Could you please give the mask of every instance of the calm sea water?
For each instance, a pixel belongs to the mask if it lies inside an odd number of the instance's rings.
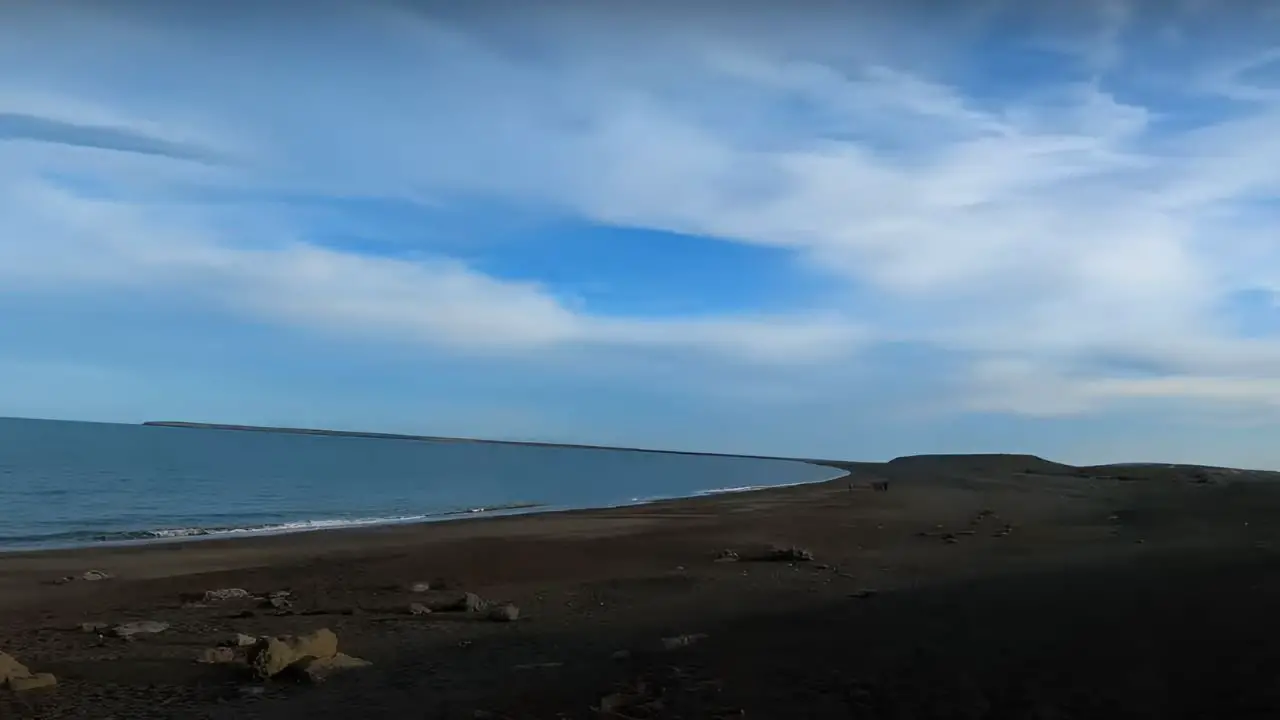
[[[603,507],[711,492],[820,481],[842,475],[838,470],[796,462],[629,452],[317,436],[12,419],[0,419],[0,549],[91,545],[97,543],[198,537],[228,533],[279,532],[355,525],[434,520],[475,512],[514,512],[513,505],[535,504],[548,509]]]

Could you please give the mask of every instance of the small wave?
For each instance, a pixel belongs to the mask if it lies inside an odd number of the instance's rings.
[[[414,522],[429,519],[431,515],[412,515],[340,519],[318,519],[233,527],[215,527],[171,528],[106,534],[99,536],[99,541],[144,539],[172,539],[230,534],[257,534],[299,532],[304,531]]]
[[[0,536],[0,548],[28,548],[76,546],[90,544],[118,544],[151,541],[193,539],[232,535],[264,535],[400,524],[438,520],[464,515],[487,514],[491,515],[516,513],[546,507],[536,503],[513,503],[463,509],[438,513],[350,518],[325,518],[239,526],[193,527],[176,527],[139,530],[103,531],[82,530],[58,533]]]
[[[678,494],[638,497],[634,497],[622,505],[638,505],[700,497],[764,490],[797,485],[810,484],[809,480],[803,482],[780,485],[760,485],[717,488],[697,491],[687,494]]]
[[[808,480],[789,483],[718,488],[699,491],[694,496],[707,496],[723,494],[729,494],[779,488],[794,487],[803,485],[818,484],[844,477],[849,473],[842,471],[827,478],[816,480]]]
[[[221,528],[176,528],[172,529],[164,529],[148,531],[142,531],[135,533],[121,533],[125,535],[137,535],[137,539],[154,538],[175,538],[199,536],[221,531]],[[104,538],[107,536],[99,536]]]
[[[667,501],[678,500],[693,497],[705,497],[723,494],[729,494],[819,484],[848,476],[850,472],[841,470],[834,473],[827,477],[811,480],[798,481],[789,483],[726,487],[701,490],[685,495],[671,495],[640,497],[633,497],[627,502],[608,506],[615,508],[650,504]]]
[[[784,486],[768,485],[757,485],[753,486],[746,486],[718,488],[698,491],[695,495],[700,496],[704,496],[745,492]]]

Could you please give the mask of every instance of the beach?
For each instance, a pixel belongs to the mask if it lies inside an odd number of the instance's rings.
[[[1072,468],[1021,456],[969,456],[837,465],[851,474],[833,481],[616,508],[184,542],[1,554],[0,559],[0,650],[57,679],[56,689],[0,693],[0,718],[785,718],[1067,718],[1082,717],[1221,718],[1270,717],[1280,709],[1280,554],[1280,489],[1275,474],[1163,466]],[[242,662],[200,663],[197,658],[229,637],[299,635],[323,628],[336,633],[340,651],[372,664],[333,673],[322,682],[252,678]],[[466,594],[520,608],[515,619],[447,608]],[[165,624],[161,632],[114,638],[109,628],[136,620]],[[203,598],[218,589],[246,589],[252,598]],[[271,605],[271,595],[288,591],[288,601]]]

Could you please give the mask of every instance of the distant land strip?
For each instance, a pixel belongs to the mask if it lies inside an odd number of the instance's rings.
[[[195,429],[240,431],[396,440],[486,444],[532,447],[639,452],[672,455],[735,458],[800,462],[848,470],[862,466],[880,464],[876,463],[803,458],[657,449],[579,444],[450,437],[319,429],[314,429],[173,421],[146,421],[143,426]]]
[[[1214,478],[1224,479],[1229,477],[1263,479],[1280,482],[1280,471],[1245,469],[1178,463],[1139,462],[1076,466],[1050,461],[1034,455],[1011,453],[934,454],[901,456],[886,462],[838,460],[609,446],[582,444],[503,440],[332,430],[171,421],[147,421],[143,426],[330,436],[446,443],[462,443],[635,452],[691,456],[737,458],[797,462],[828,467],[852,473],[856,471],[878,475],[893,471],[911,474],[952,475],[1023,474],[1027,475],[1080,477],[1097,479],[1140,480],[1191,474],[1206,482]]]

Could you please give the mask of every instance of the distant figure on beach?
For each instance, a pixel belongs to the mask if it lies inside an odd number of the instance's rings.
[[[872,487],[873,491],[880,492],[887,492],[889,488],[889,482],[884,480],[880,481],[876,481],[872,483]]]

